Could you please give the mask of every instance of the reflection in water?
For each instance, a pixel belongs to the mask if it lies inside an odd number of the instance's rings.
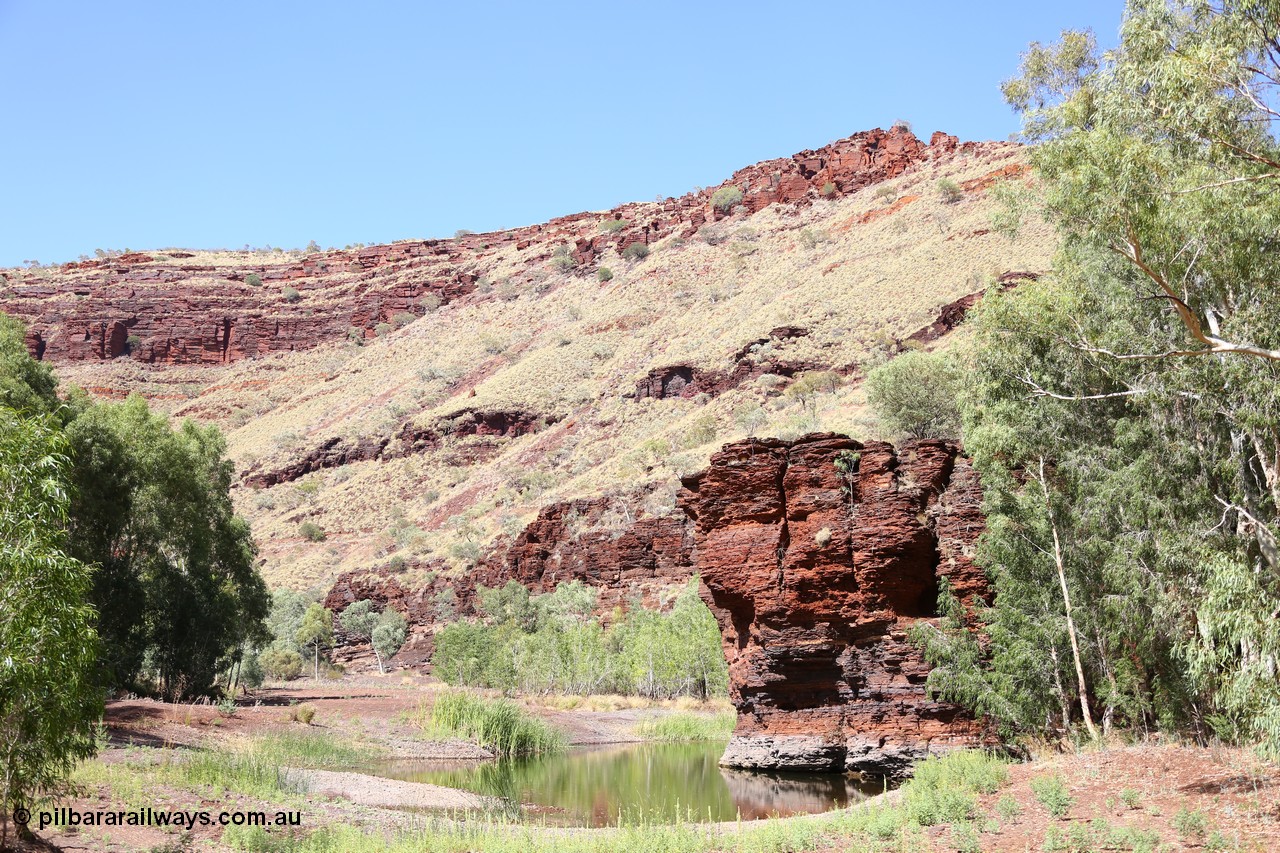
[[[462,766],[439,762],[395,762],[381,765],[374,772],[385,777],[447,786],[501,798],[513,806],[557,824],[599,826],[626,822],[725,821],[828,811],[882,791],[837,774],[767,774],[721,769],[717,763],[725,748],[723,742],[684,744],[642,744],[600,749],[578,749],[550,757]]]

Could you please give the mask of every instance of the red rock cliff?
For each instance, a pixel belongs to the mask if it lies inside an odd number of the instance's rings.
[[[836,434],[814,434],[789,443],[775,438],[726,444],[703,473],[685,480],[680,502],[696,526],[696,566],[704,585],[704,596],[721,625],[738,723],[721,764],[752,769],[844,770],[896,777],[924,755],[983,742],[984,728],[956,706],[929,700],[923,686],[929,668],[906,636],[911,625],[934,617],[938,576],[948,576],[961,599],[988,594],[985,578],[971,560],[972,545],[983,528],[978,477],[954,444],[941,441],[909,442],[899,449],[877,441],[865,445]]]

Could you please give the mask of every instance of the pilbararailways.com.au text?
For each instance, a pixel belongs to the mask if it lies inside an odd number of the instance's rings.
[[[37,818],[40,831],[55,826],[120,826],[171,827],[191,830],[198,826],[259,826],[263,827],[282,826],[296,827],[301,825],[301,811],[282,811],[274,812],[252,811],[211,812],[207,811],[157,810],[148,807],[130,810],[78,810],[59,806],[49,811],[38,811],[33,816]]]

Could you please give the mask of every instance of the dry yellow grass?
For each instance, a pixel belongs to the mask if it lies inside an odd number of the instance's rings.
[[[776,206],[716,224],[724,242],[668,240],[643,261],[629,262],[612,253],[599,262],[615,273],[611,282],[543,267],[531,282],[511,283],[528,264],[512,245],[497,249],[479,270],[496,297],[454,302],[364,346],[338,343],[215,367],[150,367],[127,361],[61,366],[64,379],[88,386],[136,388],[179,417],[189,415],[216,420],[227,430],[231,455],[240,469],[278,467],[332,436],[388,435],[407,418],[420,425],[436,424],[463,409],[518,409],[557,417],[560,421],[536,434],[507,441],[484,463],[466,464],[467,438],[447,440],[436,450],[386,462],[360,462],[266,489],[238,489],[237,506],[252,522],[270,583],[301,588],[327,584],[341,571],[375,567],[397,554],[441,557],[464,569],[452,546],[466,539],[485,547],[499,534],[516,532],[550,501],[609,493],[644,493],[640,514],[672,512],[679,475],[699,469],[722,443],[746,435],[735,413],[759,405],[766,418],[755,434],[788,436],[825,428],[875,438],[860,386],[849,382],[806,408],[763,378],[713,398],[661,400],[623,398],[651,368],[679,363],[728,371],[736,350],[783,324],[804,326],[809,336],[770,344],[761,355],[825,365],[865,364],[886,340],[904,336],[932,321],[941,306],[985,286],[991,277],[1010,270],[1046,270],[1053,247],[1052,234],[1041,222],[1028,223],[1016,241],[989,230],[993,207],[988,194],[975,191],[948,205],[935,188],[940,177],[965,182],[1022,159],[1018,146],[993,145],[979,158],[957,153],[854,196],[801,208]],[[200,253],[192,262],[245,265],[253,259],[241,252]],[[324,542],[305,541],[297,530],[304,520],[317,524],[328,534]],[[893,211],[861,223],[863,214],[893,206]]]

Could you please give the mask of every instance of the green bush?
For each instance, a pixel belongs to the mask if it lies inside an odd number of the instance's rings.
[[[555,592],[533,597],[515,582],[499,590],[479,590],[484,623],[457,622],[438,632],[432,662],[435,675],[450,685],[480,686],[527,693],[554,692],[580,694],[609,692],[653,698],[727,696],[727,670],[716,620],[697,595],[696,582],[685,588],[667,614],[636,607],[606,629],[592,614],[594,606],[593,592],[579,583],[561,584]],[[452,595],[448,602],[436,602],[451,611],[454,604]]]
[[[910,438],[949,438],[959,435],[960,421],[958,402],[962,379],[961,373],[946,356],[921,352],[908,352],[870,371],[867,378],[867,399],[882,424],[888,431]]]
[[[384,322],[380,322],[375,327],[375,334],[379,337],[384,337],[392,332],[394,328],[390,323]]]
[[[1207,822],[1203,813],[1182,807],[1178,811],[1173,818],[1172,825],[1175,831],[1185,840],[1199,839],[1204,838],[1207,832]]]
[[[316,714],[316,708],[308,703],[304,703],[293,707],[291,711],[291,719],[296,722],[306,725],[310,725]]]
[[[283,297],[286,302],[293,303],[298,302],[301,298],[299,291],[290,286],[283,289]]]
[[[126,340],[126,345],[127,351],[131,352],[132,350],[141,345],[141,338],[136,335],[129,335]]]
[[[429,718],[419,723],[425,730],[435,735],[454,736],[470,739],[501,757],[540,754],[561,751],[565,746],[564,735],[543,721],[529,715],[513,702],[503,699],[491,699],[466,692],[451,692],[440,695],[432,706]]]
[[[727,212],[743,201],[744,194],[741,188],[731,185],[717,190],[711,197],[711,203],[714,208],[723,212]]]
[[[301,656],[297,651],[286,649],[268,649],[260,654],[258,658],[262,670],[266,677],[275,680],[290,680],[298,678],[301,674],[303,664]]]
[[[635,242],[626,247],[622,253],[623,258],[630,261],[638,261],[647,258],[650,252],[648,245],[640,242]]]
[[[948,204],[953,204],[959,201],[963,198],[963,189],[955,182],[946,178],[942,178],[937,181],[936,186],[937,191],[942,201]]]
[[[308,521],[302,523],[299,527],[299,534],[308,541],[313,542],[319,542],[324,541],[327,537],[325,531],[318,525],[313,522]]]
[[[836,193],[837,187],[835,183],[828,181],[823,186],[820,193],[825,197],[831,197]]]
[[[992,793],[1008,781],[1007,766],[1002,761],[982,752],[955,752],[941,758],[931,757],[916,765],[914,776],[908,785],[904,786],[903,807],[910,819],[922,826],[968,821],[977,815],[977,802],[975,794]]]
[[[1030,781],[1030,786],[1037,799],[1049,812],[1053,817],[1061,819],[1066,817],[1073,803],[1073,799],[1070,795],[1061,777],[1055,775],[1038,777]]]
[[[600,267],[597,272],[597,279],[601,282],[607,282],[613,279],[614,275],[610,268],[606,267]]]
[[[397,312],[391,319],[395,328],[402,328],[412,323],[417,319],[414,314],[407,312]]]
[[[246,276],[245,283],[250,286],[259,287],[263,286],[263,281],[259,275],[255,273],[251,273]]]
[[[616,233],[624,229],[629,223],[623,219],[610,219],[600,222],[601,231],[608,233]]]

